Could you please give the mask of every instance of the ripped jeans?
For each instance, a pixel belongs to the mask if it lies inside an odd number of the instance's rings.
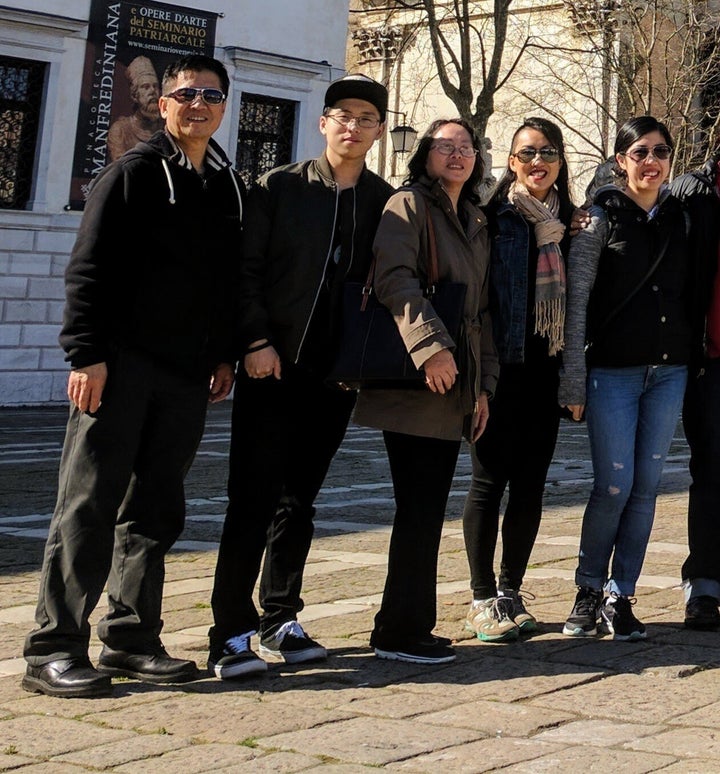
[[[583,517],[578,564],[575,576],[576,584],[628,596],[634,594],[653,524],[657,492],[666,457],[679,419],[687,377],[687,367],[675,365],[619,368],[593,367],[588,374],[586,415],[594,475],[593,489]]]

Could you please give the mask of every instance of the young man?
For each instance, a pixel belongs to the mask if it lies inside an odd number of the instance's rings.
[[[105,169],[94,181],[66,273],[66,306],[60,342],[71,365],[68,388],[71,409],[60,468],[58,497],[45,550],[35,628],[27,637],[24,652],[28,665],[22,685],[26,690],[61,697],[109,696],[113,674],[153,683],[184,682],[197,676],[196,663],[169,657],[160,640],[165,555],[182,531],[185,515],[184,480],[201,439],[208,403],[225,399],[233,385],[232,312],[233,256],[241,238],[241,183],[220,147],[211,139],[223,119],[230,78],[221,62],[206,56],[186,56],[167,67],[158,106],[167,126]],[[96,629],[104,645],[96,670],[88,659],[89,619],[107,580],[108,610]],[[145,223],[142,236],[134,227]]]
[[[260,631],[260,652],[294,663],[325,659],[326,649],[306,635],[296,618],[304,603],[300,597],[303,573],[313,534],[314,501],[345,432],[357,395],[325,384],[337,347],[339,301],[345,279],[365,279],[369,268],[372,244],[379,218],[393,188],[365,167],[365,155],[383,132],[388,96],[384,86],[363,75],[349,75],[330,84],[318,128],[327,141],[322,157],[281,167],[260,178],[249,193],[241,282],[240,346],[246,351],[238,369],[233,408],[227,512],[218,557],[212,600],[214,624],[210,631],[208,668],[221,680],[264,671],[268,666],[250,648],[250,636]],[[261,620],[252,598],[265,550],[260,590]]]
[[[683,410],[683,424],[691,453],[690,470],[692,481],[689,492],[688,521],[689,554],[681,569],[685,596],[685,626],[692,629],[712,630],[720,628],[720,308],[720,274],[717,270],[720,251],[720,152],[716,152],[702,169],[684,175],[672,182],[671,191],[686,204],[692,227],[697,293],[694,308],[699,311],[695,339],[698,345],[689,375]],[[704,342],[704,350],[700,348],[700,342]]]

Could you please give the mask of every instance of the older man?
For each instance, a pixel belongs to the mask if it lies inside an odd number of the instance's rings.
[[[71,405],[60,469],[58,496],[45,549],[35,628],[27,637],[24,652],[28,665],[22,684],[25,690],[60,697],[95,697],[111,694],[111,676],[129,677],[153,684],[193,680],[198,670],[194,661],[169,657],[160,639],[165,556],[183,529],[185,513],[184,480],[201,439],[208,403],[226,398],[233,384],[232,295],[233,262],[241,236],[241,183],[220,146],[212,138],[224,115],[230,78],[221,62],[199,54],[175,61],[165,71],[159,107],[167,127],[104,169],[92,186],[66,273],[66,306],[60,340],[71,366],[68,389]],[[107,581],[108,609],[96,628],[103,647],[96,669],[89,660],[90,618]],[[135,223],[145,222],[143,238],[139,240]]]

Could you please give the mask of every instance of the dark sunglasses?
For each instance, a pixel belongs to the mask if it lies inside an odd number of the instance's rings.
[[[643,146],[639,146],[629,151],[620,154],[629,157],[636,162],[640,162],[644,160],[652,153],[653,157],[659,160],[665,160],[669,159],[673,152],[673,148],[665,144],[659,144],[650,148]]]
[[[545,147],[540,149],[530,148],[524,148],[510,155],[517,158],[523,164],[529,163],[534,160],[536,156],[540,156],[542,160],[548,163],[558,162],[560,155],[557,149],[550,147]]]
[[[199,95],[203,101],[209,105],[219,105],[225,101],[226,96],[221,90],[213,88],[204,88],[184,87],[171,92],[164,96],[173,98],[182,103],[193,103]]]

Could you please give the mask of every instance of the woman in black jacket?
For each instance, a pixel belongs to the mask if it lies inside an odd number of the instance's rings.
[[[559,399],[577,418],[585,406],[595,482],[584,516],[575,581],[579,588],[575,604],[562,632],[577,637],[597,634],[599,624],[617,640],[645,639],[646,627],[634,616],[631,605],[653,523],[658,484],[680,413],[691,351],[691,307],[692,275],[685,214],[682,206],[666,186],[674,144],[666,126],[649,115],[628,120],[617,134],[614,157],[624,176],[623,188],[611,184],[598,190],[590,211],[591,223],[574,238],[569,257],[568,278],[569,298]]]

